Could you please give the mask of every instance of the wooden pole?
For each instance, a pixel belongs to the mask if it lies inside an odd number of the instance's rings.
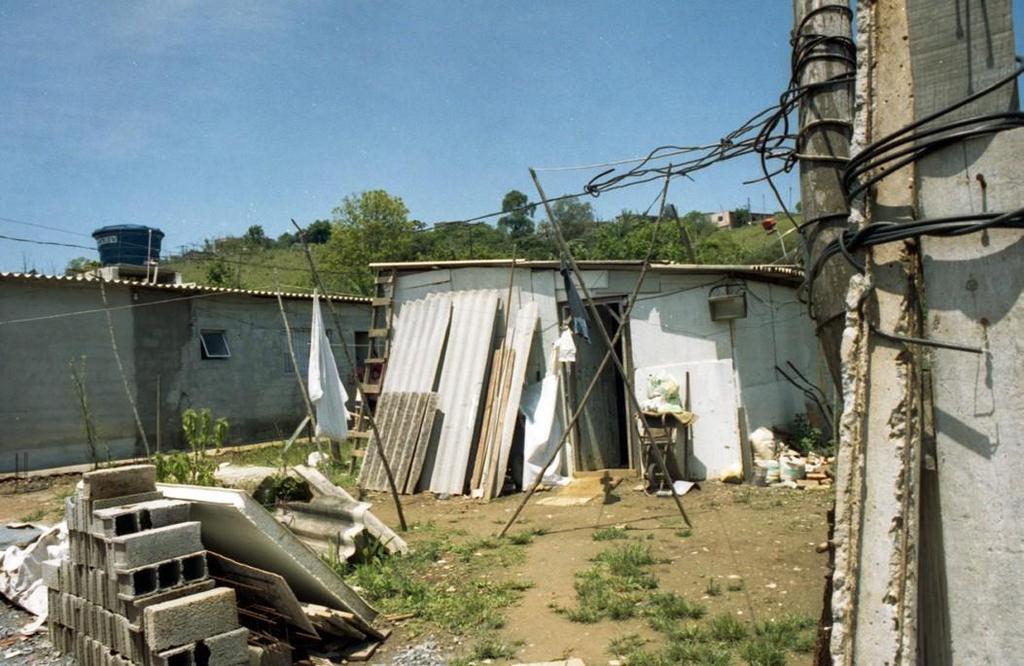
[[[116,337],[105,291],[104,281],[102,279],[98,281],[113,352],[115,359],[123,384],[126,395],[131,408],[136,426],[144,447],[146,457],[149,458],[151,454],[148,442],[136,404],[130,388],[125,370],[118,350]]]
[[[631,396],[634,407],[639,415],[640,411],[631,384],[626,377],[623,367],[615,352],[615,346],[623,335],[632,309],[646,276],[657,241],[657,232],[664,215],[665,199],[667,195],[668,177],[662,194],[661,209],[654,231],[650,248],[641,268],[640,274],[623,311],[621,321],[613,338],[609,339],[590,296],[589,291],[585,292],[586,302],[589,307],[597,329],[601,332],[606,343],[606,351],[570,421],[564,428],[558,443],[547,460],[521,502],[499,534],[499,538],[506,534],[539,486],[547,469],[551,466],[582,414],[585,407],[609,361],[615,362],[626,386],[626,392]],[[573,271],[580,279],[581,288],[586,289],[585,283],[565,242],[547,203],[545,203],[548,216],[559,242],[573,267]],[[684,522],[688,527],[692,526],[678,496],[673,492],[673,496]],[[535,173],[531,168],[530,172],[543,202],[546,198]],[[657,454],[666,478],[669,478],[661,453]]]
[[[306,410],[309,422],[312,426],[314,435],[315,435],[316,423],[315,414],[306,384],[302,377],[302,374],[296,357],[290,324],[284,307],[275,271],[275,293],[277,302],[282,319],[286,335],[287,345],[293,369]],[[319,452],[319,441],[316,440],[317,448]]]
[[[402,531],[408,531],[400,498],[392,470],[383,446],[383,442],[374,417],[374,413],[364,396],[364,415],[370,424],[372,435],[372,441],[377,441],[378,451],[389,485]],[[357,368],[355,363],[345,344],[341,322],[328,295],[317,269],[304,232],[300,226],[292,219],[292,224],[296,227],[298,236],[302,244],[314,281],[324,295],[336,329],[343,352],[350,367]]]

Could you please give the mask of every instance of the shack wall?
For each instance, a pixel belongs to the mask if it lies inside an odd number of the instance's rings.
[[[175,296],[164,290],[109,283],[105,285],[122,362],[152,451],[159,441],[162,451],[183,447],[180,414],[186,408],[209,408],[215,417],[226,417],[230,424],[228,443],[243,443],[289,435],[306,411],[287,352],[287,343],[276,299],[238,294],[215,294],[169,302]],[[96,454],[102,460],[145,455],[114,358],[97,283],[67,283],[0,280],[0,321],[49,317],[38,321],[0,325],[0,362],[5,380],[0,388],[0,417],[6,425],[0,433],[0,472],[15,471],[14,452],[28,453],[28,468],[37,469],[93,462],[86,442],[80,405],[72,382],[69,362],[85,357],[85,378],[89,410],[100,440]],[[305,299],[284,299],[304,376],[306,369],[312,301]],[[369,321],[369,305],[354,303],[334,303],[343,326],[343,338],[354,358],[358,357],[353,331],[366,331]],[[223,330],[232,353],[229,359],[202,359],[199,331]],[[323,305],[338,368],[350,396],[355,397],[356,377],[341,348],[331,318]]]
[[[745,435],[759,426],[789,426],[796,415],[806,411],[803,394],[783,379],[774,368],[790,361],[812,381],[819,382],[818,352],[812,324],[793,287],[750,279],[740,280],[747,289],[747,317],[731,321],[712,321],[707,301],[712,288],[728,279],[724,274],[650,273],[645,279],[630,318],[631,360],[638,399],[647,398],[646,376],[663,370],[682,382],[685,372],[691,372],[693,408],[704,421],[695,427],[695,449],[688,460],[680,456],[676,463],[697,477],[715,477],[745,461]],[[512,310],[532,300],[540,307],[540,344],[534,345],[526,383],[540,381],[549,365],[551,348],[559,334],[559,313],[566,300],[563,278],[555,269],[516,269],[512,281]],[[395,299],[398,313],[403,302],[422,298],[431,292],[491,288],[500,290],[503,303],[509,287],[509,267],[441,267],[431,270],[400,273],[396,284]],[[640,269],[583,270],[583,278],[594,298],[624,298],[633,289]],[[602,345],[595,333],[591,344]]]
[[[97,456],[106,460],[108,447],[112,458],[131,456],[137,452],[134,422],[114,358],[99,288],[96,284],[64,285],[0,282],[0,321],[48,317],[42,320],[0,325],[0,366],[4,370],[0,390],[0,472],[15,471],[15,453],[28,454],[28,466],[33,469],[90,462],[91,457],[85,441],[82,412],[72,379],[70,362],[84,363],[88,407],[101,442]],[[131,389],[135,391],[133,308],[111,311],[115,333]],[[107,300],[112,309],[132,304],[129,290],[107,286]],[[85,310],[100,310],[92,313],[73,316],[62,315]]]

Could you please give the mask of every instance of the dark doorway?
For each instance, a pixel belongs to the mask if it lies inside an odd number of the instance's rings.
[[[583,471],[606,469],[629,468],[629,455],[627,419],[624,385],[613,362],[609,361],[602,372],[578,422],[574,433],[577,450],[577,468]],[[605,344],[592,322],[591,342],[587,343],[582,337],[576,336],[577,353],[568,388],[571,410],[580,403],[606,352]],[[612,338],[618,328],[621,309],[619,302],[596,303],[605,329]],[[624,359],[625,334],[615,346],[620,358]]]

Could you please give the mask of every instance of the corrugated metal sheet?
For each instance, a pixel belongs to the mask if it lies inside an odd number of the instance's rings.
[[[493,333],[499,296],[497,290],[475,290],[455,293],[453,300],[450,330],[438,388],[440,412],[443,416],[441,431],[435,446],[431,447],[424,470],[430,473],[429,490],[436,493],[462,494],[467,470],[479,418],[484,381],[493,346]]]
[[[402,303],[395,314],[392,326],[391,354],[388,360],[382,392],[433,392],[438,367],[448,328],[451,311],[451,295],[447,293],[433,293],[422,299]]]
[[[321,497],[308,502],[284,502],[275,508],[275,517],[286,526],[301,540],[322,556],[341,562],[350,558],[356,552],[356,539],[365,530],[364,516],[371,506],[363,502],[347,503],[337,498]]]
[[[103,281],[105,285],[117,285],[171,292],[222,294],[233,294],[276,298],[278,292],[265,290],[240,289],[202,285],[194,283],[178,284],[149,284],[131,280],[117,279]],[[71,276],[63,276],[8,272],[0,272],[0,280],[39,283],[51,283],[61,285],[82,285],[100,282],[99,278],[81,275]],[[331,294],[323,298],[336,302],[344,302],[368,304],[371,300],[367,297],[338,294]],[[281,298],[312,300],[312,293],[280,292]]]

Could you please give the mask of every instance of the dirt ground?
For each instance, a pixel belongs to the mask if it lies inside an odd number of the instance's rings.
[[[517,523],[522,528],[549,530],[530,543],[525,564],[502,573],[507,577],[525,577],[534,583],[519,604],[507,610],[502,636],[509,642],[523,641],[523,647],[509,663],[555,660],[575,655],[589,665],[609,663],[608,643],[614,638],[632,633],[648,638],[655,649],[661,637],[641,619],[575,624],[553,610],[551,606],[574,606],[574,574],[590,566],[590,559],[610,544],[592,539],[596,529],[612,526],[628,527],[631,538],[642,538],[662,561],[651,569],[659,579],[659,591],[674,591],[707,607],[709,616],[730,613],[742,620],[762,622],[787,614],[805,614],[817,619],[821,610],[827,556],[814,549],[827,538],[826,511],[831,502],[831,491],[772,489],[709,482],[685,496],[684,505],[694,526],[689,536],[680,536],[682,523],[672,499],[651,497],[633,490],[628,479],[616,489],[617,501],[568,507],[537,505],[544,493],[536,495]],[[404,508],[409,522],[432,521],[442,528],[446,525],[483,537],[497,532],[521,499],[519,494],[484,504],[463,498],[439,501],[425,495],[405,499]],[[373,663],[389,664],[389,655],[415,640],[404,639],[400,627]],[[397,520],[389,496],[373,496],[375,513],[393,525]],[[788,664],[811,664],[810,655],[791,655]],[[706,594],[710,577],[720,583],[720,596]]]
[[[651,497],[633,489],[634,482],[627,478],[612,495],[581,506],[546,506],[537,503],[549,494],[539,492],[521,515],[516,530],[544,530],[527,546],[525,562],[494,574],[496,578],[529,580],[532,584],[518,604],[504,610],[506,621],[499,634],[505,642],[522,645],[512,660],[491,663],[511,663],[552,660],[575,656],[590,665],[608,663],[613,657],[608,647],[613,638],[637,633],[657,649],[661,636],[640,619],[578,624],[555,612],[554,606],[571,607],[575,605],[574,575],[590,566],[592,558],[611,544],[593,539],[596,529],[615,526],[627,528],[629,537],[650,545],[658,563],[652,567],[661,592],[674,591],[707,607],[709,616],[727,613],[751,624],[794,613],[817,618],[821,610],[826,558],[814,548],[826,539],[825,511],[832,500],[830,490],[789,490],[707,483],[685,495],[684,502],[694,529],[685,531],[672,499]],[[427,494],[404,498],[404,508],[409,524],[433,524],[439,531],[458,530],[476,538],[496,534],[523,496],[507,496],[487,504],[465,498],[438,500]],[[62,498],[72,491],[77,476],[0,483],[0,523],[25,520],[48,523],[61,519]],[[387,664],[401,649],[433,638],[456,653],[476,637],[454,637],[439,631],[425,636],[421,628],[413,635],[399,621],[392,636],[378,652],[372,663]],[[371,494],[375,513],[390,525],[398,525],[394,507],[388,495]],[[810,655],[790,655],[788,664],[810,664]],[[709,579],[715,579],[721,594],[708,595]],[[414,530],[408,538],[414,547],[418,537]]]

